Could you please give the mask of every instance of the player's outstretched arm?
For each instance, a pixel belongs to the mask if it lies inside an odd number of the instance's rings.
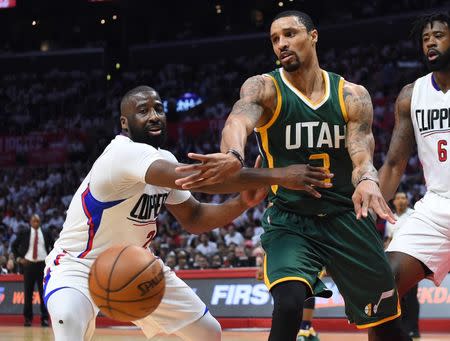
[[[267,77],[259,75],[250,78],[242,85],[240,93],[240,98],[234,105],[232,110],[227,119],[222,133],[221,146],[221,153],[209,154],[207,159],[198,154],[188,153],[189,158],[203,162],[201,164],[189,165],[178,168],[180,172],[184,172],[185,176],[180,183],[192,188],[215,184],[223,182],[225,178],[236,173],[239,169],[243,167],[244,153],[248,135],[252,133],[254,128],[263,124],[271,117],[276,106],[276,90],[272,81]],[[186,172],[191,172],[193,171],[199,172],[193,175],[186,175]]]
[[[324,169],[320,167],[314,167],[304,164],[297,164],[279,168],[243,168],[235,174],[230,176],[222,183],[204,186],[194,189],[196,191],[210,193],[232,193],[255,189],[272,185],[278,185],[295,190],[303,190],[317,197],[321,196],[313,187],[330,188],[332,184],[324,180],[331,179],[334,175],[329,173]],[[176,189],[184,189],[179,182],[181,175],[174,170],[181,164],[165,160],[156,160],[151,164],[146,173],[145,179],[148,184]]]
[[[378,185],[378,174],[373,164],[374,138],[372,132],[373,109],[371,99],[369,93],[364,87],[352,83],[346,82],[344,86],[344,99],[348,114],[347,133],[346,141],[349,155],[353,163],[352,182],[355,188],[352,198],[354,205],[357,218],[367,217],[369,208],[373,209],[380,217],[394,223],[395,221],[393,214],[383,198]]]
[[[221,204],[211,204],[198,202],[192,195],[188,200],[178,205],[165,205],[169,210],[186,230],[192,233],[197,234],[208,231],[214,228],[225,225],[233,220],[245,211],[245,210],[258,204],[265,198],[268,192],[266,188],[260,188],[255,190],[243,191],[240,195]],[[259,157],[255,164],[255,168],[261,168],[261,160]]]
[[[386,200],[392,199],[400,183],[403,174],[407,165],[410,156],[414,149],[415,143],[414,129],[411,119],[411,100],[414,84],[407,84],[401,91],[396,101],[395,108],[395,124],[387,156],[385,161],[379,172],[380,186],[382,194]]]

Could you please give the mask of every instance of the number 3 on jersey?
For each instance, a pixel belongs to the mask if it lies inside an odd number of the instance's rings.
[[[325,153],[321,153],[319,154],[313,154],[309,156],[309,160],[323,160],[323,165],[322,167],[327,171],[325,172],[330,173],[330,159],[329,154]],[[325,183],[329,183],[332,181],[329,178],[324,180]]]
[[[440,162],[445,162],[447,159],[447,149],[445,148],[447,145],[447,141],[445,140],[439,140],[437,144],[438,153],[438,157]]]

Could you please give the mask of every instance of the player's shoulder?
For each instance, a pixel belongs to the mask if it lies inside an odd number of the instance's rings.
[[[158,151],[163,158],[164,159],[169,161],[178,162],[178,161],[174,154],[168,150],[160,148],[159,147]]]
[[[344,94],[344,100],[346,96],[346,95],[361,96],[366,96],[370,97],[368,90],[362,85],[351,82],[347,80],[344,80],[343,90]]]
[[[414,82],[407,84],[402,88],[397,98],[397,103],[401,105],[410,105],[413,92],[415,84],[419,79]]]
[[[128,136],[119,135],[111,142],[111,146],[116,152],[120,153],[131,154],[136,154],[144,152],[149,153],[158,153],[158,150],[152,146],[147,144],[132,141]]]
[[[259,74],[250,77],[246,79],[241,88],[241,97],[243,95],[251,97],[258,97],[262,99],[276,95],[276,87],[275,83],[276,81],[271,74]]]

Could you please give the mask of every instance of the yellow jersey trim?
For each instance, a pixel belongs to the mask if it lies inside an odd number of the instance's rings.
[[[356,325],[357,329],[364,329],[380,325],[387,322],[391,321],[401,316],[401,311],[400,302],[398,298],[397,305],[397,313],[394,315],[390,316],[378,321],[371,323],[360,325]]]
[[[282,98],[280,89],[277,80],[272,76],[268,74],[264,74],[264,76],[271,78],[274,83],[276,90],[277,98],[277,102],[276,106],[275,111],[271,119],[267,123],[260,127],[256,127],[254,130],[259,133],[262,130],[266,130],[271,127],[278,117],[281,111],[282,102]]]
[[[321,106],[328,100],[330,93],[330,82],[328,73],[324,70],[321,70],[323,79],[325,84],[325,91],[322,97],[317,101],[313,101],[305,95],[297,88],[285,77],[284,70],[280,67],[280,74],[283,81],[301,100],[313,110],[317,110]]]
[[[310,283],[305,279],[301,277],[293,277],[295,276],[285,277],[281,278],[271,283],[270,282],[267,275],[267,255],[265,255],[264,260],[264,282],[270,292],[271,288],[280,283],[288,281],[298,281],[302,282],[306,284],[310,290],[313,295],[314,291]]]
[[[338,91],[339,102],[342,114],[345,122],[347,123],[348,121],[348,114],[345,106],[345,102],[343,94],[343,90],[345,82],[345,78],[341,78],[339,82]]]
[[[277,97],[277,103],[274,114],[270,120],[264,125],[260,127],[253,129],[260,134],[261,138],[262,148],[267,157],[268,168],[274,168],[274,164],[273,157],[270,152],[269,149],[268,133],[267,131],[274,123],[277,119],[281,111],[282,102],[282,98],[280,89],[277,80],[272,76],[266,73],[265,76],[270,77],[274,83],[276,89]],[[271,185],[271,190],[275,195],[278,190],[278,185]]]

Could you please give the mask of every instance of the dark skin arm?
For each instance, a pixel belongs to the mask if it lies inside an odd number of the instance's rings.
[[[228,177],[222,183],[204,186],[194,189],[197,191],[209,193],[233,193],[265,187],[275,184],[288,188],[296,190],[304,190],[317,197],[321,196],[311,185],[318,187],[327,188],[331,187],[332,183],[325,183],[323,180],[332,178],[334,174],[329,174],[325,169],[318,167],[312,167],[308,165],[299,164],[286,167],[269,169],[265,168],[243,168],[237,173]],[[179,180],[181,176],[175,169],[182,165],[177,163],[164,160],[156,160],[148,169],[146,175],[146,182],[153,185],[178,189],[183,189],[179,184]]]
[[[407,84],[401,91],[396,101],[395,108],[395,124],[389,148],[386,159],[379,172],[380,186],[382,194],[386,200],[392,199],[399,185],[407,165],[410,156],[414,150],[415,144],[414,128],[411,119],[411,102],[412,92],[414,84]]]
[[[267,195],[267,188],[260,188],[255,190],[243,191],[240,195],[220,204],[214,204],[202,203],[198,201],[192,196],[186,201],[177,205],[173,205],[165,204],[169,211],[174,215],[177,220],[185,229],[191,233],[198,234],[208,231],[216,227],[225,225],[240,215],[247,209],[260,203]],[[261,168],[261,159],[256,159],[255,168]]]
[[[379,189],[377,172],[373,164],[374,138],[371,130],[373,115],[373,109],[370,95],[364,87],[348,82],[344,83],[344,99],[348,115],[347,132],[346,140],[348,152],[353,163],[352,182],[355,188],[352,198],[354,204],[356,216],[359,220],[362,217],[366,218],[369,212],[369,208],[373,210],[382,218],[394,223],[395,221],[393,214],[383,198]]]

